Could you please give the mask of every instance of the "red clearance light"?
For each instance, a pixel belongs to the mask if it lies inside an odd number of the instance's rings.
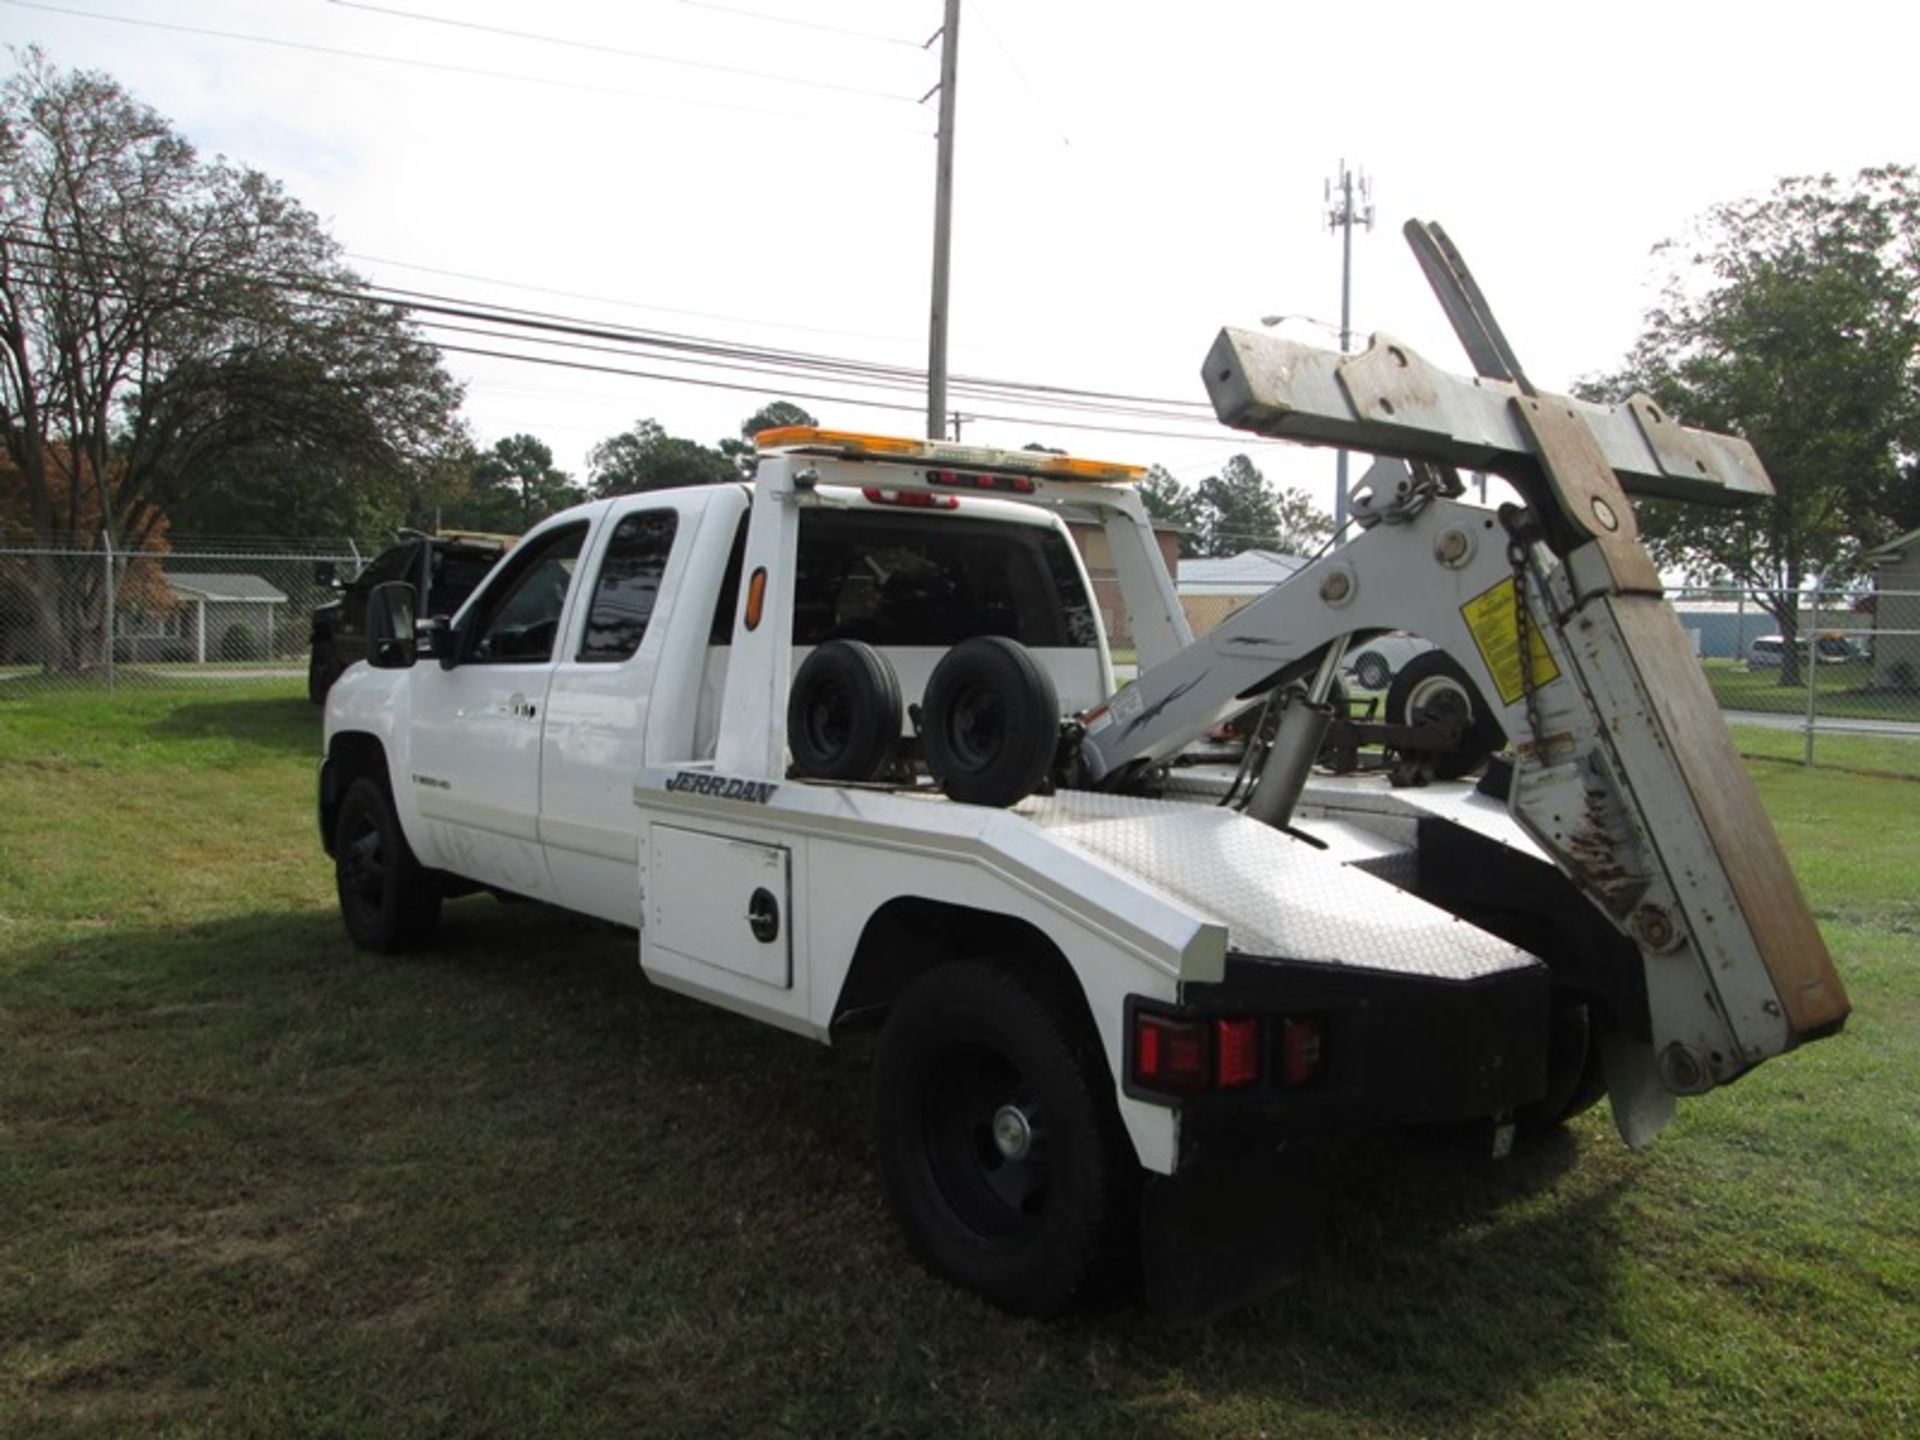
[[[1142,1012],[1135,1015],[1134,1080],[1144,1088],[1173,1093],[1196,1093],[1205,1090],[1209,1077],[1207,1031],[1204,1023]]]
[[[1324,1018],[1319,1016],[1287,1017],[1281,1024],[1281,1079],[1286,1088],[1296,1088],[1312,1084],[1324,1076],[1326,1066]]]
[[[929,470],[924,474],[928,482],[935,485],[1024,494],[1035,494],[1036,486],[1033,480],[1023,476],[941,470]]]
[[[862,494],[870,502],[920,508],[957,509],[960,503],[958,497],[933,495],[922,491],[901,491],[876,487],[863,487]]]
[[[1224,1090],[1242,1088],[1257,1082],[1260,1076],[1260,1027],[1256,1020],[1249,1018],[1218,1019],[1213,1022],[1214,1054],[1213,1078],[1216,1088]]]

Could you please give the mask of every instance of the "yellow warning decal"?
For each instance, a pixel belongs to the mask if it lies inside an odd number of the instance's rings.
[[[1514,580],[1509,577],[1467,602],[1460,610],[1483,660],[1499,688],[1502,703],[1510,706],[1521,699],[1525,688],[1520,659]],[[1560,674],[1538,628],[1529,630],[1533,680],[1536,688],[1557,679]]]

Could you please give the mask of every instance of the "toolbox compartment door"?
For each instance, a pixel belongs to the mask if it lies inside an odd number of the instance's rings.
[[[791,852],[788,848],[656,823],[649,829],[645,905],[645,935],[648,945],[701,965],[711,966],[785,991],[793,985]]]

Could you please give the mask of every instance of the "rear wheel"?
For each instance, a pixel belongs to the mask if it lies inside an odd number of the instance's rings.
[[[1127,1193],[1137,1174],[1118,1118],[1103,1052],[1067,1000],[1011,968],[964,960],[939,966],[913,985],[894,1008],[879,1042],[874,1073],[874,1142],[890,1201],[913,1250],[931,1270],[1018,1314],[1058,1314],[1085,1291],[1127,1232]]]
[[[1393,678],[1391,669],[1383,657],[1374,652],[1365,652],[1356,659],[1354,666],[1355,677],[1362,688],[1377,691],[1387,689]]]
[[[1493,717],[1463,668],[1443,652],[1433,649],[1411,659],[1395,676],[1385,704],[1389,723],[1409,726],[1458,722],[1460,739],[1452,751],[1428,752],[1435,777],[1454,780],[1477,770],[1505,741],[1504,731]]]
[[[408,844],[384,785],[364,774],[353,781],[343,796],[335,823],[334,844],[337,895],[345,928],[356,945],[380,953],[394,953],[424,947],[434,938],[443,899],[433,875],[420,865]]]
[[[1515,1116],[1523,1132],[1540,1133],[1551,1131],[1591,1108],[1607,1093],[1601,1058],[1601,1031],[1588,1004],[1570,1002],[1557,1004],[1552,1015],[1548,1051],[1548,1086],[1541,1099],[1520,1109]]]

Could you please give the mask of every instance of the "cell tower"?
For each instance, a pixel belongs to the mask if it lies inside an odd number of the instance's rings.
[[[1343,254],[1340,323],[1340,347],[1343,355],[1351,351],[1351,294],[1353,231],[1356,224],[1372,230],[1375,216],[1371,180],[1363,171],[1357,177],[1342,157],[1337,178],[1324,182],[1323,194],[1327,207],[1328,229],[1342,234]],[[1348,514],[1348,452],[1344,449],[1337,452],[1334,530],[1336,544],[1343,536]]]

